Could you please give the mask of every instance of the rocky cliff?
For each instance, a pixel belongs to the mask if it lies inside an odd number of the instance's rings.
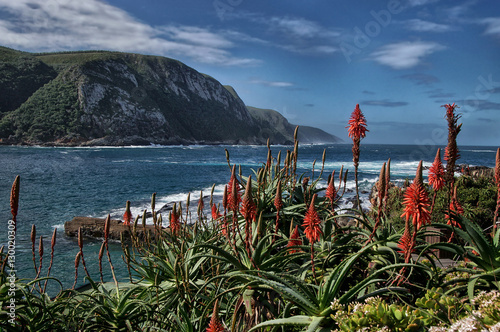
[[[96,145],[193,144],[264,144],[270,137],[273,144],[286,144],[291,142],[293,129],[279,113],[270,115],[255,109],[248,109],[232,88],[222,86],[217,80],[202,74],[178,61],[169,58],[116,52],[93,51],[62,53],[30,54],[0,47],[0,133],[0,138],[4,144]],[[289,127],[275,126],[279,121],[287,123]],[[275,122],[278,115],[282,118]]]

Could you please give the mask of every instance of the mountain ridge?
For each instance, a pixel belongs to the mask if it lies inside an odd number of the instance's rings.
[[[0,97],[0,138],[2,144],[53,145],[140,145],[159,144],[163,145],[182,144],[266,144],[268,137],[272,144],[288,144],[293,142],[293,126],[276,111],[258,109],[246,106],[233,88],[222,84],[208,75],[203,74],[177,60],[165,57],[106,51],[88,51],[45,53],[29,53],[0,47],[0,91],[4,91]],[[309,139],[305,133],[301,133],[305,143],[320,138],[331,143],[342,141],[323,131],[315,131]]]

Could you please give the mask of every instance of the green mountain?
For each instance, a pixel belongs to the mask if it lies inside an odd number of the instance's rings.
[[[293,141],[293,126],[277,112],[246,107],[232,87],[225,87],[212,77],[202,74],[178,61],[163,57],[104,51],[91,51],[52,53],[28,53],[0,47],[0,139],[3,144],[79,145],[138,145],[161,144],[264,144],[269,137],[272,144],[287,144]],[[339,139],[322,131],[305,127],[299,130],[301,143],[323,142],[339,142]]]

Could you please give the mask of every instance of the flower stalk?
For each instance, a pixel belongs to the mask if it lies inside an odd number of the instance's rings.
[[[360,204],[358,182],[358,172],[360,153],[360,141],[366,136],[367,128],[366,120],[362,112],[359,107],[359,104],[357,104],[348,122],[348,136],[352,139],[353,143],[352,148],[353,160],[355,175],[356,196],[359,208],[363,215],[363,212]]]

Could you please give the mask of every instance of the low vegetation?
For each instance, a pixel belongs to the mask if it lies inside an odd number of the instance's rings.
[[[433,164],[428,183],[424,183],[421,165],[416,171],[415,179],[404,188],[396,188],[390,181],[390,168],[384,164],[377,186],[378,197],[370,213],[356,210],[342,212],[337,204],[344,192],[347,173],[342,170],[325,175],[323,167],[327,156],[322,157],[323,164],[308,177],[297,173],[298,141],[292,150],[274,155],[270,147],[264,164],[252,174],[244,174],[227,158],[231,171],[222,202],[204,201],[202,192],[197,203],[197,214],[191,215],[193,202],[175,205],[167,218],[155,212],[155,194],[152,198],[151,209],[156,230],[139,239],[135,231],[145,223],[146,215],[132,219],[127,210],[123,217],[130,225],[132,237],[129,242],[122,241],[123,257],[129,268],[129,281],[117,281],[108,247],[109,216],[98,262],[101,271],[109,268],[114,273],[112,282],[88,273],[83,239],[79,233],[79,251],[75,259],[75,281],[84,278],[90,285],[87,290],[63,289],[53,298],[45,292],[47,283],[59,283],[47,273],[40,272],[35,280],[15,280],[16,294],[9,294],[8,250],[2,252],[0,281],[1,325],[4,330],[35,331],[269,331],[499,331],[500,325],[500,231],[496,226],[500,198],[494,205],[482,198],[483,190],[491,190],[498,198],[500,193],[500,148],[497,154],[495,186],[466,178],[445,177],[446,171],[440,162]],[[353,142],[354,161],[359,163],[359,144],[365,133],[367,122],[357,106],[351,118],[349,132]],[[460,263],[444,268],[435,254],[439,251],[449,252]],[[11,204],[14,226],[16,222],[19,179],[13,185]],[[42,246],[36,253],[36,236],[32,235],[34,268],[44,255]],[[448,119],[455,120],[454,105],[446,105]],[[448,144],[446,159],[453,158],[455,146]],[[12,298],[16,304],[14,318],[10,317],[9,304]],[[444,241],[431,243],[426,240],[431,236],[440,236]],[[319,186],[320,179],[328,179],[326,189]],[[354,222],[342,227],[340,221],[347,218]],[[205,215],[205,203],[210,207],[211,214]],[[164,219],[169,219],[169,228],[163,228]],[[396,219],[401,222],[399,227],[393,226]],[[401,194],[399,199],[393,198],[396,192]]]

